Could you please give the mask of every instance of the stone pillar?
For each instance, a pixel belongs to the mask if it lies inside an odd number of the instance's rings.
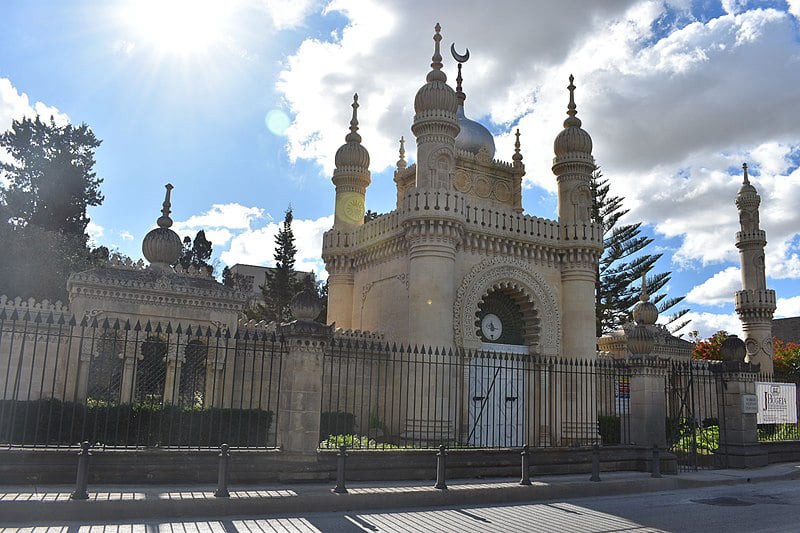
[[[597,251],[575,250],[567,254],[569,258],[562,271],[562,306],[563,326],[562,357],[582,360],[595,358],[597,352],[596,321],[595,314],[596,262],[599,255]],[[577,255],[586,255],[581,260]]]
[[[337,327],[344,329],[353,329],[354,273],[350,266],[350,258],[346,256],[331,256],[326,258],[326,268],[329,272],[328,283],[328,299],[327,324],[335,323]]]
[[[666,410],[665,383],[667,371],[667,362],[653,359],[632,359],[630,363],[631,367],[630,390],[630,436],[631,444],[648,447],[658,446],[662,448],[666,446],[666,432],[665,423],[667,414]]]
[[[141,359],[142,355],[137,353],[137,347],[136,343],[128,340],[125,344],[124,350],[119,355],[122,360],[123,364],[121,381],[120,400],[120,404],[128,404],[132,403],[135,396],[135,376],[137,359]]]
[[[720,350],[723,361],[715,364],[710,367],[716,376],[716,388],[719,405],[720,437],[719,447],[716,452],[722,466],[729,468],[754,468],[768,465],[768,455],[758,442],[757,429],[757,398],[755,392],[755,381],[761,369],[759,365],[742,361],[746,353],[745,343],[735,336],[731,336],[723,342]]]
[[[175,343],[173,353],[167,353],[165,357],[166,369],[166,374],[164,388],[164,403],[170,405],[178,403],[180,391],[181,368],[182,364],[185,360],[185,354],[180,353],[179,343]]]
[[[315,454],[319,443],[320,417],[323,376],[323,359],[324,351],[332,338],[332,328],[313,321],[320,311],[320,303],[312,291],[306,290],[295,296],[291,307],[293,315],[298,318],[293,322],[282,325],[279,332],[284,336],[288,352],[284,357],[282,366],[280,390],[278,405],[277,441],[280,448],[287,453],[309,456]]]

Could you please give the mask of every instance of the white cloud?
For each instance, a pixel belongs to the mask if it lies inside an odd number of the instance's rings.
[[[786,298],[777,298],[777,308],[775,314],[775,318],[792,317],[800,316],[800,295]]]
[[[211,209],[200,215],[194,215],[184,221],[176,221],[173,226],[173,230],[180,234],[189,231],[196,231],[201,229],[214,228],[225,228],[235,230],[249,229],[253,221],[262,217],[264,213],[263,209],[256,207],[249,207],[234,203],[227,204],[213,204]]]
[[[687,339],[688,332],[695,331],[699,332],[699,337],[704,339],[709,337],[718,331],[724,330],[731,334],[742,336],[742,330],[741,323],[736,313],[721,314],[706,312],[690,312],[683,318],[692,320],[690,323],[677,333]]]
[[[262,6],[270,17],[274,27],[278,30],[292,28],[302,24],[308,15],[316,9],[320,9],[320,1],[316,0],[261,0]]]
[[[89,221],[86,228],[86,232],[89,237],[89,244],[92,246],[97,246],[100,239],[104,236],[105,230],[103,227],[91,221]]]
[[[126,241],[130,241],[134,240],[134,236],[130,232],[126,230],[123,230],[119,232],[120,237],[124,240]]]
[[[275,236],[282,224],[282,223],[271,223],[263,227],[242,232],[233,237],[228,250],[224,251],[220,256],[221,261],[228,265],[233,265],[237,263],[270,266],[274,265]],[[320,254],[323,233],[333,226],[333,215],[312,220],[294,219],[292,225],[297,251],[295,269],[306,271],[315,271],[318,279],[324,279],[327,275]]]
[[[800,19],[800,0],[787,0],[788,5],[790,14],[799,19]]]
[[[705,305],[720,306],[732,303],[734,299],[734,292],[741,289],[741,270],[737,267],[729,267],[715,274],[704,282],[696,286],[689,291],[686,296],[687,302]]]

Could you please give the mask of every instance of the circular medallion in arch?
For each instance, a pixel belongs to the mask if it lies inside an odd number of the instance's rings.
[[[459,192],[466,193],[471,189],[472,185],[472,177],[467,171],[462,169],[458,169],[455,174],[454,183],[454,188]]]
[[[487,198],[491,195],[492,187],[490,182],[486,176],[480,175],[475,178],[475,184],[474,186],[476,195],[482,198]]]
[[[509,201],[511,197],[511,192],[510,187],[506,183],[498,181],[495,185],[495,189],[494,193],[497,200],[504,203]]]

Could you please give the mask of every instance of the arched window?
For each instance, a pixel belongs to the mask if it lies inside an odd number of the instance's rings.
[[[157,336],[149,336],[140,346],[142,359],[137,362],[136,383],[136,402],[161,403],[163,399],[164,389],[166,378],[166,370],[165,357],[167,353],[167,344]]]
[[[180,401],[182,405],[199,409],[203,407],[205,388],[208,347],[199,338],[188,342],[184,350],[185,359],[181,367],[180,388]]]
[[[103,330],[96,339],[88,374],[88,387],[87,396],[90,401],[114,404],[119,403],[122,375],[124,348],[124,341],[116,330]]]

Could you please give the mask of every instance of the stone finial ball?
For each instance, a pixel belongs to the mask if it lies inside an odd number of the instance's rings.
[[[720,347],[720,356],[723,361],[744,361],[746,353],[746,347],[744,341],[735,335],[729,335],[723,342]]]
[[[322,309],[322,305],[318,296],[313,290],[307,288],[295,295],[290,304],[290,308],[293,315],[297,320],[308,320],[312,321],[318,316]]]

